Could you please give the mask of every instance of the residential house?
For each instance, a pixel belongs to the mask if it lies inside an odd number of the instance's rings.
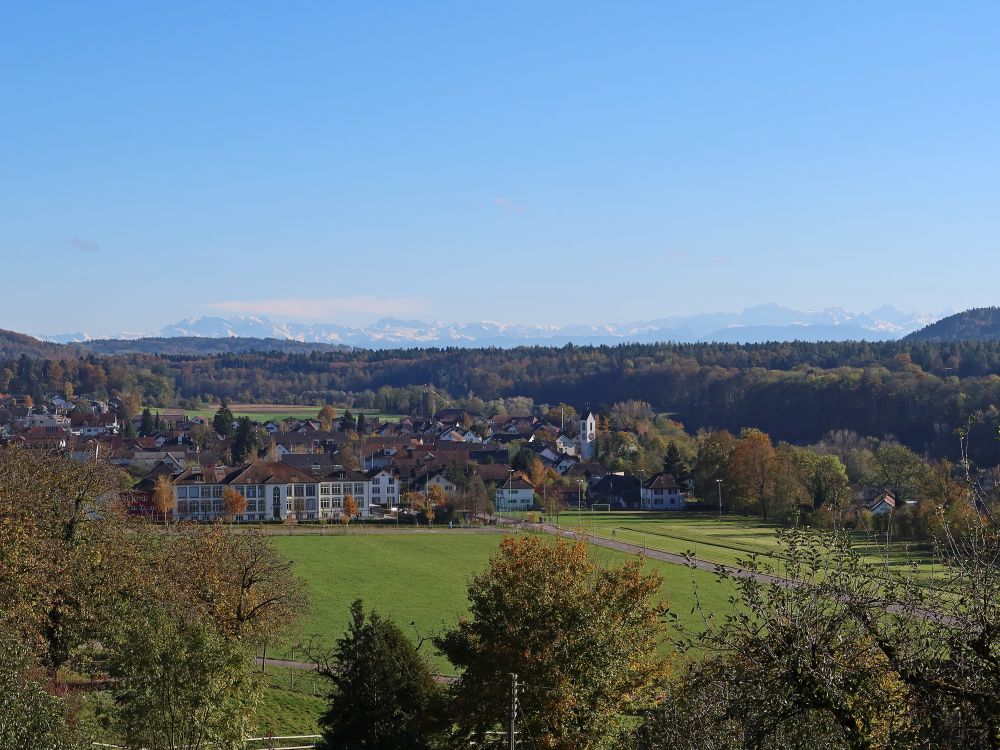
[[[495,509],[500,512],[516,510],[527,510],[532,507],[534,500],[534,488],[532,484],[519,475],[514,475],[506,482],[498,486],[495,495]]]
[[[397,506],[402,494],[398,474],[393,468],[377,468],[368,472],[367,477],[370,483],[370,503],[387,509]]]
[[[682,487],[671,474],[659,472],[643,484],[641,492],[641,507],[645,510],[681,510],[685,508],[685,501]]]

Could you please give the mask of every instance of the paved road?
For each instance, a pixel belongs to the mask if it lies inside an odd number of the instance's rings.
[[[254,662],[258,665],[285,668],[308,671],[316,671],[320,665],[315,663],[278,659],[256,657]],[[457,678],[445,675],[435,674],[433,679],[440,684],[452,684]]]

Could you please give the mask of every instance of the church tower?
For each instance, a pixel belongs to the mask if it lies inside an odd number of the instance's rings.
[[[589,460],[593,458],[595,450],[596,432],[596,420],[592,412],[588,409],[580,418],[580,429],[578,438],[579,454],[582,460]]]

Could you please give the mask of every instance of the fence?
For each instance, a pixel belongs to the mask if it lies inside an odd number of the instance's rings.
[[[244,739],[247,750],[314,750],[316,746],[315,742],[308,741],[320,739],[320,735],[295,735],[293,736],[269,736]],[[128,750],[122,746],[113,744],[95,742],[91,745],[96,748],[103,748],[107,750]]]

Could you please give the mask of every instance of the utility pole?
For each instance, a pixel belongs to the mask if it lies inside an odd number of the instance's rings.
[[[519,692],[518,677],[517,673],[510,673],[510,717],[508,733],[508,742],[509,750],[516,750],[516,721],[519,709],[518,690]]]

